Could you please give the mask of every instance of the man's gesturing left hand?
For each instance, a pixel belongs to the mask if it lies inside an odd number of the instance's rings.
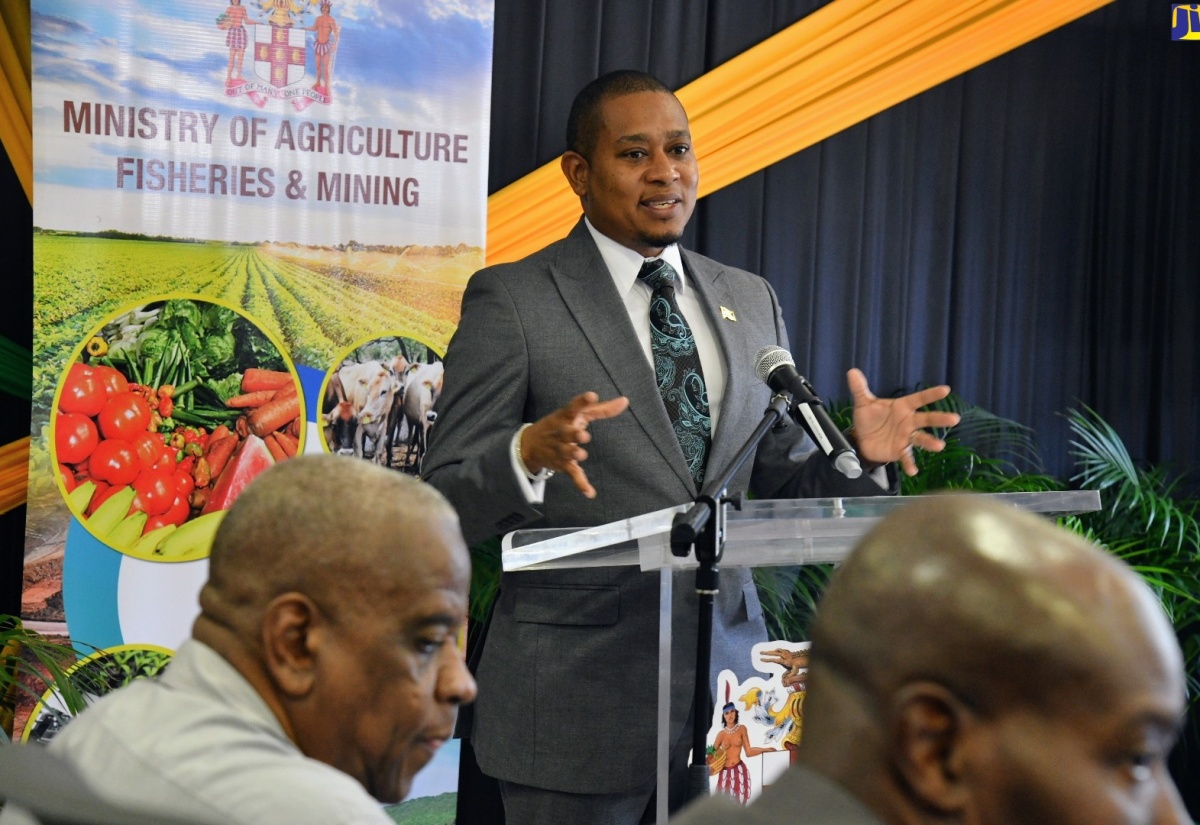
[[[858,455],[865,461],[880,464],[898,461],[906,474],[911,476],[919,472],[913,457],[912,447],[939,453],[945,446],[945,442],[924,428],[943,428],[955,426],[960,420],[959,414],[936,411],[919,411],[921,407],[946,397],[951,389],[945,385],[936,386],[896,399],[882,399],[873,395],[861,370],[854,368],[847,372],[847,382],[853,397],[853,426]]]

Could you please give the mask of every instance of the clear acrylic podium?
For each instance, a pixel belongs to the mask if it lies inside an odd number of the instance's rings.
[[[616,566],[639,566],[644,572],[660,571],[659,673],[658,696],[658,787],[666,788],[669,730],[672,571],[698,567],[694,557],[677,558],[670,551],[669,536],[674,516],[691,505],[680,505],[613,523],[578,530],[562,529],[519,530],[505,536],[502,547],[502,567],[505,572]],[[740,510],[727,507],[725,549],[720,563],[721,567],[747,567],[834,563],[844,560],[859,538],[887,513],[912,501],[912,497],[882,497],[744,501]],[[1100,510],[1098,491],[1066,491],[1062,492],[993,494],[987,496],[1028,511],[1053,516]],[[658,795],[657,823],[667,823],[667,794]]]

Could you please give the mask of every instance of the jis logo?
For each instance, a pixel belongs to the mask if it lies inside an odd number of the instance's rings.
[[[1171,34],[1172,40],[1200,40],[1200,4],[1172,4],[1172,27]]]

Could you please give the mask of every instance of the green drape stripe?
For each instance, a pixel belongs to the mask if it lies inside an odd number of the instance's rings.
[[[25,401],[31,397],[33,360],[32,351],[0,335],[0,391]]]

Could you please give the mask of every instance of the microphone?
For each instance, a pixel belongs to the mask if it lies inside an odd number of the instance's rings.
[[[803,427],[820,449],[833,463],[836,469],[848,478],[858,478],[862,473],[862,467],[856,454],[842,433],[833,423],[811,384],[796,371],[793,357],[784,349],[777,346],[766,346],[758,351],[755,358],[755,373],[775,392],[788,393],[794,398],[790,410],[793,419]]]

